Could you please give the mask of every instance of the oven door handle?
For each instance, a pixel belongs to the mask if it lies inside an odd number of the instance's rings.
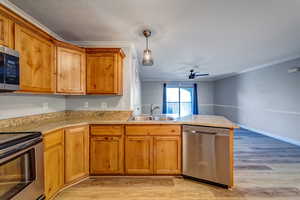
[[[22,143],[15,145],[15,146],[4,149],[3,148],[0,152],[0,163],[2,162],[1,159],[5,158],[12,155],[29,148],[43,141],[41,137],[38,137]]]

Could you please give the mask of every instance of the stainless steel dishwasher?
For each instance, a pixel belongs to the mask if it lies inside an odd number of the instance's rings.
[[[189,177],[195,178],[201,180],[208,181],[214,183],[220,184],[224,186],[229,186],[231,182],[231,173],[230,150],[230,144],[229,129],[198,126],[183,125],[183,175]]]

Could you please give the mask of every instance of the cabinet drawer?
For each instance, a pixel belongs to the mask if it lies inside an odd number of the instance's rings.
[[[97,136],[98,135],[123,135],[123,126],[121,125],[95,125],[91,126],[91,135]]]
[[[181,126],[179,125],[127,125],[126,128],[126,135],[181,135]]]
[[[56,145],[62,144],[64,140],[64,130],[62,129],[60,130],[54,131],[45,135],[43,139],[44,141],[44,148],[46,149]]]

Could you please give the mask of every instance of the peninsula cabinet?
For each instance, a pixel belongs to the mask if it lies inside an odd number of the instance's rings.
[[[154,174],[180,174],[181,172],[181,140],[180,136],[155,136],[154,139]]]
[[[57,62],[57,78],[56,91],[57,93],[74,94],[85,94],[86,89],[85,84],[86,86],[86,63],[85,50],[77,47],[70,48],[62,47],[57,46],[57,54],[56,58]]]
[[[126,173],[129,174],[153,174],[153,137],[149,136],[126,136],[125,153],[126,164],[125,165]]]
[[[126,125],[125,130],[126,134],[125,145],[125,170],[127,174],[181,174],[181,125]]]
[[[89,172],[89,126],[75,126],[77,127],[73,127],[67,128],[65,130],[65,135],[64,139],[65,141],[65,177],[65,183],[71,183],[76,180],[83,177],[88,176]]]
[[[104,94],[123,95],[123,60],[125,56],[121,48],[89,48],[86,49],[87,63],[87,94]]]
[[[4,16],[0,14],[0,45],[7,46],[7,47],[12,48],[14,47],[13,42],[13,22],[9,19]]]
[[[15,48],[20,54],[20,84],[21,90],[25,92],[40,93],[54,93],[55,67],[55,49],[54,45],[50,39],[42,36],[22,26],[15,24]]]
[[[124,174],[124,140],[123,133],[124,125],[95,125],[91,127],[91,133],[90,156],[90,172],[92,175],[111,174]]]
[[[44,136],[44,167],[45,191],[46,199],[49,199],[54,195],[63,187],[64,183],[64,133],[63,129],[60,130],[52,132],[49,133]]]

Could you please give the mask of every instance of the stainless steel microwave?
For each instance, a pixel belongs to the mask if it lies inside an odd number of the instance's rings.
[[[19,89],[20,78],[19,61],[19,53],[16,51],[12,49],[0,45],[0,92],[5,92],[14,91]]]

